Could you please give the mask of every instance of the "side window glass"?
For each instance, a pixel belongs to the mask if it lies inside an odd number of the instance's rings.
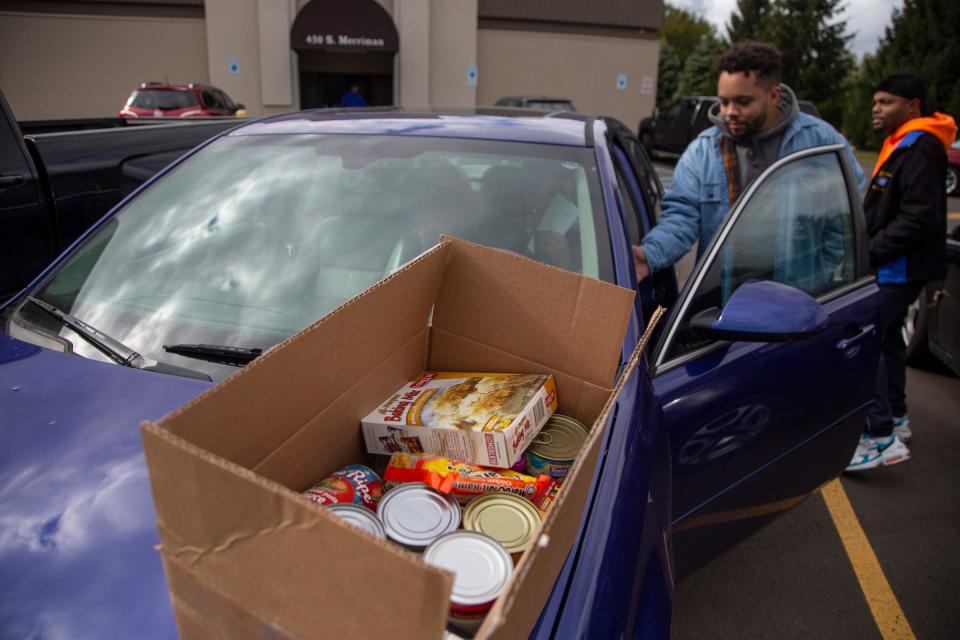
[[[628,237],[631,244],[639,244],[641,238],[641,234],[639,225],[637,208],[633,200],[633,195],[630,183],[625,172],[630,170],[626,168],[621,164],[625,158],[617,147],[615,168],[621,199],[624,205],[625,221],[627,227]]]
[[[209,107],[216,107],[217,105],[215,100],[212,94],[208,91],[204,91],[201,95],[203,104]]]
[[[721,308],[740,285],[749,280],[770,280],[788,284],[818,298],[855,280],[855,232],[852,209],[841,165],[835,151],[801,158],[784,165],[764,180],[750,197],[720,246],[709,254],[704,276],[697,284],[690,304],[685,311],[667,359],[677,357],[706,343],[686,334],[683,328],[695,314],[712,307]]]

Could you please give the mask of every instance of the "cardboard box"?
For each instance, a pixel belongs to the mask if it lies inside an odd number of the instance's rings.
[[[486,373],[425,371],[419,373],[360,421],[367,452],[388,455],[398,452],[437,454],[489,467],[509,468],[516,462],[557,408],[556,386],[552,376],[531,374],[499,375]]]
[[[442,243],[160,421],[141,425],[156,510],[162,556],[180,633],[184,637],[440,638],[447,620],[451,575],[426,565],[418,556],[355,530],[297,494],[344,465],[367,460],[358,420],[418,371],[425,370],[551,373],[557,384],[559,410],[591,426],[592,432],[543,526],[538,541],[526,554],[478,633],[481,638],[525,637],[535,624],[576,535],[610,413],[622,343],[633,306],[634,292],[508,253],[446,237]],[[624,381],[639,359],[639,346],[625,367]]]

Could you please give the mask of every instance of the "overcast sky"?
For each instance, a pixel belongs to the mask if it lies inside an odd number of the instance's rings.
[[[851,51],[859,57],[876,49],[885,27],[889,25],[893,9],[902,7],[902,0],[846,0],[847,9],[841,16],[847,20],[847,31],[855,36],[850,44]],[[690,10],[703,16],[715,25],[721,35],[726,36],[726,23],[736,7],[736,0],[668,0],[671,4]]]

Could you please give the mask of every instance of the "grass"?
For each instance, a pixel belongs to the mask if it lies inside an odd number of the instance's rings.
[[[854,150],[854,153],[858,161],[868,175],[871,173],[879,155],[876,151]]]

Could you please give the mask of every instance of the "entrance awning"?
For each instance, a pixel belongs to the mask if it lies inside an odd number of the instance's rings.
[[[291,48],[296,51],[363,52],[396,53],[399,47],[399,36],[393,20],[383,7],[374,0],[311,0],[298,14],[291,29]]]

